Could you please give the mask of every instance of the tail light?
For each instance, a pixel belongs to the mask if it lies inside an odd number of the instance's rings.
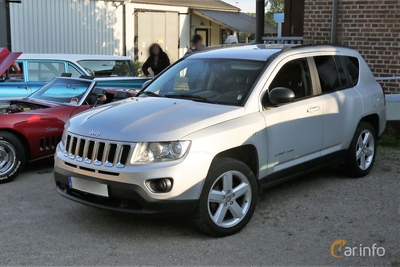
[[[381,87],[383,94],[384,102],[384,106],[386,106],[386,99],[385,92],[383,88],[384,87]]]

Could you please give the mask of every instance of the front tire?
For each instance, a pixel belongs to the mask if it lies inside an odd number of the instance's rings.
[[[25,151],[23,145],[19,139],[14,135],[8,132],[0,131],[0,183],[6,183],[12,181],[16,177],[17,177],[23,167],[25,163]]]
[[[345,164],[345,169],[348,175],[355,178],[365,177],[371,170],[373,166],[375,160],[377,143],[377,136],[374,129],[370,123],[364,122],[360,122],[357,128],[349,149]]]
[[[244,228],[250,220],[255,210],[257,199],[257,183],[254,175],[247,165],[237,160],[228,158],[216,158],[212,164],[208,173],[199,202],[194,215],[194,223],[199,230],[211,236],[220,237],[232,235],[238,232]]]

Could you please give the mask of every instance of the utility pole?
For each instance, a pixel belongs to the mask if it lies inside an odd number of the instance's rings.
[[[265,13],[265,0],[256,0],[256,43],[263,43],[262,36],[263,38],[264,33]]]

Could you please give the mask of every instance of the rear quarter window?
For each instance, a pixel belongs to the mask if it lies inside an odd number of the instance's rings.
[[[359,80],[359,62],[358,58],[354,57],[346,56],[340,56],[341,61],[346,71],[348,82],[350,87],[352,87],[356,86]]]

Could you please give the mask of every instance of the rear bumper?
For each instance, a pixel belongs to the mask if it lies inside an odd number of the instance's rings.
[[[68,171],[55,166],[54,175],[57,192],[61,195],[69,199],[77,202],[95,207],[111,210],[132,213],[150,215],[184,215],[193,212],[196,207],[198,200],[161,200],[152,198],[139,186],[134,184],[130,184],[95,178]],[[68,184],[68,176],[72,176],[83,179],[100,182],[108,185],[109,198],[107,198],[86,193],[70,188]]]

